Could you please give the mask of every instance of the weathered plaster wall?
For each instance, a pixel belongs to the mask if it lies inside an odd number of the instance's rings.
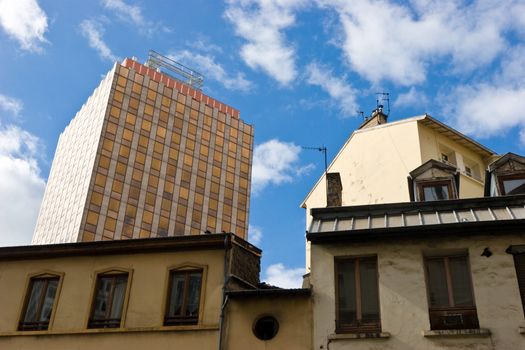
[[[335,307],[334,256],[360,256],[370,254],[378,254],[379,287],[382,331],[391,333],[391,337],[386,339],[378,339],[332,340],[329,345],[330,350],[351,348],[357,349],[525,349],[525,335],[519,334],[519,326],[525,326],[525,320],[518,287],[512,255],[506,254],[505,249],[511,244],[525,244],[525,234],[510,236],[482,236],[470,238],[428,238],[424,240],[405,240],[347,244],[321,245],[312,245],[312,263],[311,278],[314,296],[314,332],[313,349],[326,349],[329,335],[334,334],[336,314]],[[423,252],[440,249],[459,249],[468,249],[471,268],[472,280],[480,327],[489,329],[492,334],[488,337],[459,336],[439,337],[423,337],[422,331],[430,329],[423,260]],[[486,246],[494,253],[489,259],[480,255]]]
[[[311,349],[312,331],[312,320],[311,299],[307,296],[293,296],[261,296],[248,298],[230,299],[228,307],[228,314],[227,339],[225,349],[232,350],[279,350],[283,349],[290,350],[302,350]],[[279,324],[279,330],[275,338],[266,341],[259,340],[253,333],[252,328],[256,320],[263,315],[271,315],[276,318]]]

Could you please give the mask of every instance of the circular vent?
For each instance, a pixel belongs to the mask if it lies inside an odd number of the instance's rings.
[[[269,340],[275,337],[278,332],[279,328],[279,324],[277,320],[272,316],[264,316],[259,318],[258,318],[253,327],[253,332],[256,337],[261,340]]]

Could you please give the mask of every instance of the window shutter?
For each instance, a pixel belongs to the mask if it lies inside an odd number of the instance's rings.
[[[525,312],[525,254],[515,254],[514,257],[515,265],[519,288],[522,302],[522,306],[524,310],[524,314]]]

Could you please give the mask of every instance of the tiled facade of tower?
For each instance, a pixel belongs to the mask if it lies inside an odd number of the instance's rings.
[[[215,100],[179,81],[127,58],[122,64],[117,64],[74,118],[60,138],[33,239],[33,244],[116,239],[139,238],[227,231],[245,238],[247,234],[253,138],[253,127],[239,119],[239,111]]]

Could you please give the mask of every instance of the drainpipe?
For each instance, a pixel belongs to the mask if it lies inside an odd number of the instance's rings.
[[[230,248],[229,239],[231,239],[231,234],[225,235],[224,244],[224,248],[225,252],[224,257],[224,279],[222,291],[222,302],[220,314],[219,329],[219,335],[218,350],[223,350],[223,329],[225,321],[225,309],[227,305],[228,301],[228,295],[226,294],[227,290],[227,285],[229,281],[228,260],[228,253]]]

